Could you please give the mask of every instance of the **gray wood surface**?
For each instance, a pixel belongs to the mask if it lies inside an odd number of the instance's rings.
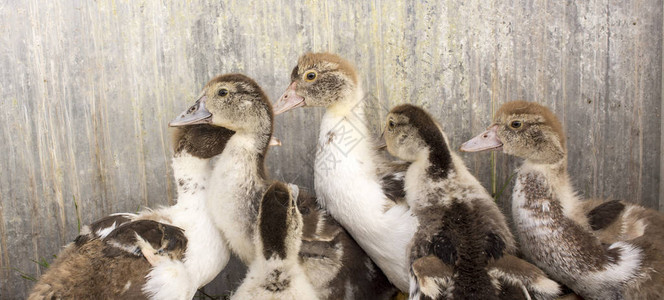
[[[500,104],[517,98],[547,103],[561,118],[569,135],[570,171],[580,194],[587,197],[621,198],[655,208],[664,208],[661,175],[664,171],[662,111],[662,1],[541,1],[523,0],[501,1],[468,0],[391,2],[387,1],[154,1],[104,0],[96,1],[0,0],[0,299],[24,298],[33,283],[20,275],[38,277],[43,270],[33,261],[48,260],[77,235],[78,220],[86,223],[110,213],[171,204],[174,196],[167,122],[191,103],[207,80],[220,73],[242,72],[256,79],[274,100],[287,87],[291,70],[298,56],[307,51],[335,51],[357,64],[368,98],[373,104],[374,126],[381,124],[390,106],[408,101],[426,107],[440,121],[454,146],[483,130]],[[276,118],[275,133],[285,145],[270,151],[268,160],[273,177],[313,188],[311,161],[322,109],[300,109]],[[489,190],[501,190],[518,162],[503,154],[463,154],[468,165]],[[221,276],[206,291],[220,294],[242,277],[238,263]],[[498,201],[507,213],[510,185]]]

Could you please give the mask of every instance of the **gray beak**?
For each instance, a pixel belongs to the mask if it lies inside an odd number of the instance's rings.
[[[169,123],[169,126],[174,127],[191,125],[198,124],[209,124],[212,118],[212,114],[205,108],[206,96],[204,95],[197,100],[195,104],[190,107]]]

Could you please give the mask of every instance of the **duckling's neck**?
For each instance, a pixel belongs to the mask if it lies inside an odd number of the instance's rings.
[[[363,101],[364,93],[362,87],[358,85],[358,86],[353,89],[348,90],[344,95],[333,104],[326,108],[326,112],[335,116],[344,117],[350,114],[360,114],[364,116],[363,106],[359,104]]]
[[[584,228],[588,228],[587,220],[580,206],[580,201],[575,193],[567,172],[567,162],[566,157],[555,163],[547,164],[541,164],[526,160],[519,169],[519,174],[539,174],[538,177],[544,179],[537,183],[546,188],[551,194],[553,200],[559,202],[565,216],[576,221]]]
[[[408,203],[414,210],[425,209],[432,205],[445,205],[450,204],[452,199],[472,199],[489,197],[485,190],[477,180],[467,169],[461,158],[453,152],[448,152],[448,163],[444,166],[441,165],[439,160],[437,163],[432,163],[431,158],[440,156],[431,155],[429,151],[422,151],[414,162],[410,165],[406,174],[405,181],[406,199]]]
[[[176,205],[158,210],[167,215],[168,222],[183,229],[188,240],[188,246],[185,255],[185,266],[189,273],[189,277],[195,285],[203,285],[211,281],[226,264],[230,256],[229,252],[221,235],[215,226],[206,201],[210,180],[211,167],[209,163],[210,159],[206,159],[194,156],[184,150],[174,154],[172,164],[178,194]]]
[[[200,158],[192,155],[185,150],[183,150],[174,154],[172,161],[172,166],[177,187],[177,205],[192,208],[205,208],[205,191],[211,171],[209,163],[209,159]]]
[[[207,202],[218,229],[222,231],[232,250],[247,264],[254,259],[254,250],[253,235],[261,197],[267,185],[267,176],[264,167],[264,161],[265,151],[269,142],[270,134],[253,134],[238,132],[228,141],[224,151],[216,162],[212,175],[212,180],[208,194]]]

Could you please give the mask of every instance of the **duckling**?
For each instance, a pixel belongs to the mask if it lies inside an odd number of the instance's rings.
[[[210,282],[223,268],[230,257],[230,253],[207,212],[204,189],[208,186],[208,177],[210,172],[209,159],[222,151],[232,132],[224,128],[205,125],[196,125],[179,128],[174,135],[175,152],[173,158],[173,169],[178,188],[178,201],[176,205],[155,210],[147,210],[137,214],[114,214],[84,227],[74,243],[67,245],[52,265],[33,288],[28,299],[107,299],[116,298],[139,299],[191,299],[198,288]]]
[[[250,266],[246,277],[232,299],[318,299],[317,295],[302,268],[300,264],[298,255],[301,244],[303,222],[302,217],[297,207],[296,201],[299,191],[298,187],[294,185],[287,186],[279,182],[275,182],[266,190],[259,207],[259,213],[254,235],[256,256]]]
[[[230,248],[245,264],[250,265],[256,259],[255,240],[258,211],[262,196],[273,182],[269,177],[264,165],[267,149],[273,128],[273,116],[271,103],[258,84],[250,78],[240,74],[225,74],[212,79],[204,88],[196,118],[192,118],[178,125],[206,124],[228,128],[234,132],[216,163],[212,172],[212,182],[207,192],[207,204],[216,226],[226,239]],[[381,292],[389,291],[391,287],[382,274],[373,270],[374,264],[347,238],[347,233],[330,220],[325,219],[326,214],[319,213],[314,209],[307,208],[308,214],[303,215],[304,223],[303,243],[300,253],[303,268],[315,289],[319,298],[339,298],[348,295],[354,297],[376,287],[384,288]],[[305,199],[309,196],[300,192],[298,197]],[[355,253],[354,257],[349,260],[346,253]],[[313,203],[309,201],[297,199],[302,203]],[[350,263],[361,262],[359,267]],[[306,228],[315,228],[312,232]]]
[[[500,286],[495,286],[489,272],[488,264],[506,254],[513,254],[516,248],[514,239],[507,225],[505,218],[491,197],[476,179],[469,172],[460,158],[449,148],[447,139],[440,127],[427,112],[420,108],[409,104],[405,104],[393,108],[387,117],[384,135],[388,151],[394,156],[412,163],[408,169],[405,180],[406,200],[419,222],[418,229],[411,242],[409,257],[411,264],[423,257],[434,255],[452,267],[453,272],[445,289],[451,292],[443,298],[458,299],[498,299]],[[418,281],[411,277],[411,294],[415,299],[420,294]],[[523,295],[523,290],[516,290],[519,295]]]
[[[658,299],[664,297],[664,255],[662,242],[664,235],[663,214],[635,205],[625,206],[621,203],[609,202],[589,210],[575,193],[568,175],[566,141],[562,126],[553,113],[544,106],[533,102],[515,101],[504,104],[496,114],[495,121],[486,131],[462,145],[461,150],[470,152],[497,149],[525,160],[518,170],[512,197],[513,217],[524,255],[555,279],[571,288],[574,292],[587,299]]]
[[[385,157],[379,152],[377,140],[369,129],[364,110],[364,94],[359,77],[353,65],[337,55],[328,53],[307,53],[300,57],[291,75],[291,83],[276,104],[275,113],[279,114],[298,107],[326,107],[321,123],[315,161],[315,189],[318,201],[353,237],[387,276],[390,281],[403,292],[407,292],[409,287],[407,246],[417,228],[417,221],[403,200],[402,178],[396,170],[391,170]]]

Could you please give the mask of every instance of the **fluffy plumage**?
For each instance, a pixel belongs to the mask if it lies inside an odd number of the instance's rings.
[[[406,200],[420,223],[411,243],[410,258],[412,264],[411,277],[411,296],[418,299],[420,295],[433,298],[458,299],[490,299],[523,297],[526,289],[537,289],[530,284],[517,279],[503,281],[498,275],[508,273],[495,263],[505,255],[514,254],[516,249],[514,239],[499,208],[478,181],[470,174],[461,160],[449,147],[443,131],[428,113],[416,106],[407,104],[394,107],[387,117],[384,135],[389,153],[412,163],[406,175]],[[524,264],[521,273],[536,276],[543,273],[536,268],[527,269]],[[415,261],[429,256],[437,257],[440,263],[428,257],[431,267]],[[491,273],[491,263],[495,272]]]
[[[259,209],[258,222],[255,229],[257,233],[254,237],[256,246],[256,255],[242,284],[233,296],[234,299],[294,299],[318,299],[314,288],[300,265],[298,253],[300,249],[302,234],[302,216],[297,208],[296,201],[298,190],[296,186],[288,187],[284,183],[276,182],[270,186],[263,196]]]
[[[497,260],[493,260],[488,263],[487,269],[495,288],[499,290],[498,298],[503,299],[553,299],[560,294],[560,286],[554,281],[548,278],[544,272],[535,266],[513,255],[506,254]],[[453,297],[453,266],[445,263],[435,255],[430,255],[418,259],[413,262],[411,270],[413,291],[410,296],[416,299],[447,299]]]
[[[519,169],[512,198],[513,216],[524,255],[544,270],[555,279],[565,284],[585,299],[655,299],[664,296],[662,247],[664,218],[661,213],[623,202],[609,202],[598,205],[598,201],[581,201],[574,192],[567,171],[567,155],[562,127],[551,111],[537,103],[518,101],[505,104],[496,115],[496,120],[487,131],[461,146],[467,151],[485,150],[502,146],[503,152],[523,158],[524,162]]]
[[[404,292],[408,290],[409,283],[408,272],[407,245],[414,233],[417,223],[406,204],[394,197],[403,194],[399,189],[401,175],[389,175],[399,171],[391,171],[388,163],[379,151],[371,132],[368,128],[364,108],[364,96],[360,81],[352,64],[336,55],[327,53],[307,53],[300,58],[291,75],[291,84],[274,107],[277,114],[300,106],[325,107],[326,111],[321,122],[315,162],[315,188],[319,203],[347,230],[387,276],[391,282]]]

